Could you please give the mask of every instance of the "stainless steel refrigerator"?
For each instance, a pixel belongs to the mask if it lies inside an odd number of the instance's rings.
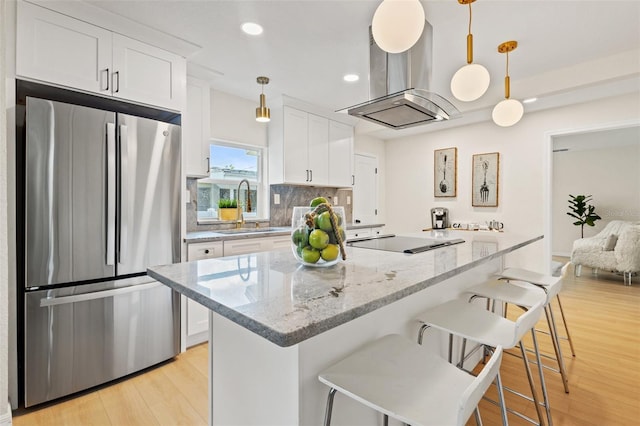
[[[35,96],[25,96],[24,147],[24,171],[22,236],[23,242],[23,369],[24,405],[28,407],[98,385],[140,370],[173,357],[180,351],[179,295],[146,275],[147,266],[179,262],[180,258],[180,189],[181,185],[180,126],[116,110],[136,111],[134,106],[102,101],[97,98],[74,95],[73,99],[82,99],[85,105]],[[104,104],[107,109],[84,106]],[[51,98],[66,99],[62,95]]]

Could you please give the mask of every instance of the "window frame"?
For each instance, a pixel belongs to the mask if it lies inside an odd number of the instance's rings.
[[[268,147],[218,139],[210,139],[208,144],[209,148],[209,163],[210,173],[208,177],[199,179],[195,189],[198,193],[200,182],[215,185],[232,185],[232,188],[237,189],[237,184],[238,186],[243,178],[233,179],[220,179],[211,177],[211,163],[212,159],[211,152],[211,146],[213,145],[244,150],[252,150],[258,153],[256,176],[255,180],[246,179],[250,182],[250,189],[255,189],[258,207],[257,211],[245,215],[245,220],[248,219],[252,221],[264,220],[268,220],[267,216],[269,199],[268,191],[268,185],[266,181]],[[219,214],[215,217],[201,217],[199,209],[196,212],[198,223],[226,222],[219,219]],[[217,211],[218,206],[211,206]]]

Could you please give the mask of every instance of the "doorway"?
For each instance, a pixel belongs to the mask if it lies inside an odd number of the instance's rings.
[[[544,254],[546,259],[551,259],[553,254],[558,254],[558,242],[554,243],[554,238],[561,235],[562,231],[559,227],[558,216],[566,216],[565,212],[568,208],[568,204],[563,205],[558,194],[554,194],[554,189],[558,176],[554,175],[554,160],[564,153],[588,148],[606,150],[611,148],[612,140],[621,134],[625,134],[630,138],[636,137],[635,144],[639,143],[637,138],[640,133],[640,120],[631,120],[623,122],[603,124],[587,128],[576,129],[559,132],[550,132],[546,134],[545,154],[546,164],[545,182],[544,182],[546,206],[544,225]],[[612,209],[601,203],[602,209],[598,213],[606,220],[616,219],[615,215],[609,213]],[[610,164],[610,173],[615,173],[619,165]],[[597,189],[590,185],[584,195],[592,195],[588,190]],[[638,220],[638,218],[617,218],[626,220]],[[549,268],[547,272],[551,272],[552,262],[548,262]],[[566,248],[561,250],[566,255],[570,255]],[[636,188],[640,188],[640,182],[634,182]],[[580,174],[584,176],[590,171],[586,170]],[[636,167],[640,162],[640,158],[637,158]],[[568,193],[562,200],[568,199]],[[606,186],[601,190],[606,191]],[[603,225],[597,221],[597,225]],[[599,143],[599,147],[594,144]]]
[[[378,161],[377,157],[366,154],[354,154],[354,163],[355,175],[353,189],[353,222],[359,221],[364,224],[371,224],[376,223],[378,211],[378,173]]]

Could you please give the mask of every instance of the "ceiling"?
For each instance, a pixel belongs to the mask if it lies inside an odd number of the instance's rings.
[[[334,111],[368,100],[368,27],[380,0],[294,0],[284,1],[156,0],[114,1],[99,0],[88,3],[196,45],[194,52],[188,56],[189,70],[207,78],[215,89],[258,102],[260,89],[255,77],[263,75],[272,79],[265,89],[268,101],[283,94]],[[518,40],[519,47],[510,54],[511,96],[517,99],[539,96],[541,100],[525,107],[525,111],[544,107],[544,98],[582,99],[574,91],[592,90],[603,84],[623,87],[601,89],[601,97],[618,91],[640,91],[640,1],[479,0],[473,3],[474,62],[486,65],[492,79],[489,91],[478,101],[465,103],[454,100],[449,88],[450,77],[466,62],[466,37],[469,16],[467,7],[454,0],[423,1],[426,17],[433,27],[433,72],[430,90],[452,101],[468,118],[489,119],[491,108],[504,97],[505,55],[497,53],[497,45],[508,40]],[[635,71],[630,73],[615,65],[608,67],[596,61],[617,55],[631,64]],[[264,26],[264,33],[256,38],[242,33],[240,25],[249,20]],[[348,73],[360,74],[360,81],[346,84],[341,78]],[[378,133],[384,138],[408,133],[386,130]],[[557,73],[562,68],[569,71],[569,77]],[[592,63],[579,68],[575,65]]]

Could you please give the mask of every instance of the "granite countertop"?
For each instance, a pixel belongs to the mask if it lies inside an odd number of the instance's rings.
[[[264,227],[262,228],[255,228],[231,229],[216,231],[210,231],[188,232],[184,241],[187,243],[192,243],[218,241],[246,239],[264,237],[279,236],[291,234],[291,227]]]
[[[210,231],[188,232],[184,240],[187,243],[193,243],[232,240],[255,238],[286,235],[291,233],[291,227],[264,227],[262,228],[244,228],[239,230],[231,229],[216,231]],[[347,230],[355,229],[383,227],[385,224],[364,224],[348,224],[346,227]]]
[[[541,235],[524,236],[508,233],[477,234],[454,231],[432,231],[405,235],[426,238],[463,238],[464,243],[415,254],[408,254],[351,247],[346,248],[347,260],[327,268],[306,267],[297,263],[289,249],[204,260],[148,268],[150,276],[236,323],[280,346],[291,346],[338,326],[498,257],[541,239]]]

